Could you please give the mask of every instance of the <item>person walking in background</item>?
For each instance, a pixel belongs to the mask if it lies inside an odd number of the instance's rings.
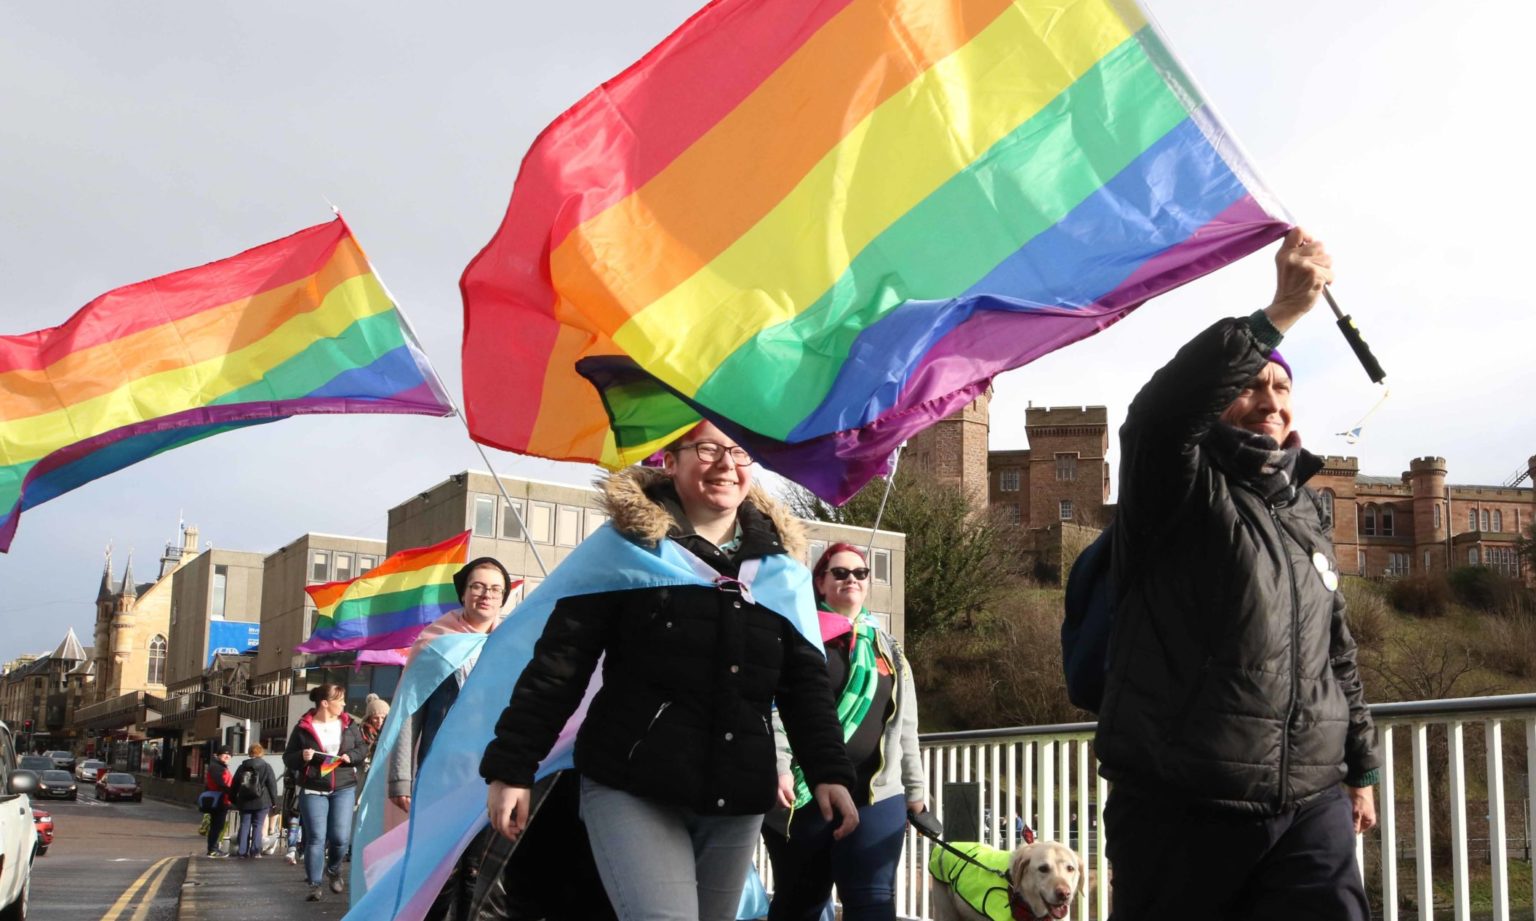
[[[231,797],[240,817],[233,850],[237,857],[258,858],[262,856],[267,820],[278,800],[277,783],[274,770],[263,758],[266,749],[258,743],[250,745],[247,760],[234,772]]]
[[[361,726],[362,737],[368,748],[368,752],[363,766],[365,773],[371,766],[378,739],[384,723],[390,711],[390,704],[374,693],[369,693],[365,699],[364,716]]]
[[[315,706],[302,717],[292,731],[282,758],[291,775],[297,778],[299,806],[303,826],[305,870],[310,889],[307,900],[319,902],[326,879],[333,893],[346,891],[340,868],[348,849],[357,785],[357,767],[368,754],[359,723],[345,712],[345,688],[334,684],[321,684],[308,695]]]
[[[1382,761],[1356,663],[1356,645],[1346,621],[1327,507],[1305,484],[1324,464],[1303,448],[1293,420],[1291,369],[1276,349],[1283,335],[1312,308],[1333,276],[1327,250],[1299,228],[1291,230],[1277,254],[1277,291],[1269,306],[1247,317],[1223,319],[1190,341],[1137,393],[1121,431],[1120,500],[1113,531],[1112,572],[1119,591],[1095,745],[1104,778],[1113,784],[1104,815],[1115,921],[1176,918],[1325,919],[1364,921],[1371,916],[1355,855],[1355,836],[1375,825],[1373,787]]]
[[[225,745],[216,745],[213,749],[213,758],[205,774],[205,791],[219,793],[217,801],[209,813],[209,823],[207,837],[207,857],[220,858],[227,855],[219,847],[220,840],[224,833],[224,827],[233,803],[231,797],[233,777],[228,766],[232,755],[231,749]]]
[[[820,609],[820,622],[829,675],[848,754],[857,775],[852,794],[861,820],[852,835],[834,841],[830,824],[813,810],[804,809],[811,797],[778,719],[774,733],[779,746],[780,808],[767,815],[763,835],[774,868],[775,890],[768,915],[769,921],[814,921],[821,916],[835,883],[846,921],[895,921],[895,871],[901,854],[908,810],[917,813],[926,810],[926,780],[918,745],[918,710],[910,665],[893,636],[878,627],[865,606],[870,570],[861,550],[848,543],[835,543],[827,548],[813,567],[813,587]]]

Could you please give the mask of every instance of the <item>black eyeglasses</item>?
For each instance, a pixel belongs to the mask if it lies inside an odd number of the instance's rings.
[[[753,459],[746,449],[739,446],[728,446],[706,441],[678,445],[679,452],[684,449],[692,448],[700,461],[706,464],[713,464],[718,462],[723,454],[728,453],[735,466],[749,466],[754,463]]]
[[[483,594],[493,597],[501,597],[505,592],[501,586],[484,584],[479,582],[468,583],[467,590],[467,594]]]
[[[864,581],[870,576],[870,569],[866,567],[861,567],[853,569],[849,569],[844,567],[830,567],[828,571],[834,578],[840,581],[845,580],[851,577],[858,581]]]

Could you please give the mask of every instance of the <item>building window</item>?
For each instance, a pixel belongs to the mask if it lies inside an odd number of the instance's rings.
[[[1395,512],[1393,506],[1386,506],[1382,508],[1380,527],[1380,531],[1383,536],[1393,536],[1395,531]]]
[[[890,584],[892,579],[891,575],[890,554],[888,550],[877,549],[872,552],[872,561],[873,581],[880,584]]]
[[[1055,455],[1055,472],[1057,481],[1075,481],[1076,477],[1077,463],[1078,458],[1076,454],[1059,453]]]
[[[227,565],[215,565],[214,569],[210,615],[215,618],[224,618],[226,613],[227,587]]]
[[[1022,510],[1020,505],[1016,503],[1011,503],[1004,506],[1005,512],[1005,521],[1011,525],[1020,525],[1023,523]]]
[[[1469,521],[1468,528],[1471,531],[1478,531],[1478,513],[1476,509],[1469,509],[1468,516]]]
[[[1479,565],[1479,552],[1477,547],[1471,547],[1468,552],[1468,564],[1474,566]]]
[[[376,557],[368,555],[360,555],[358,558],[358,569],[359,575],[367,573],[378,565]]]
[[[1442,508],[1437,502],[1433,508],[1433,526],[1436,531],[1442,528]]]
[[[152,684],[163,684],[165,680],[165,668],[167,643],[164,636],[156,634],[150,642],[148,648],[149,657],[148,662],[148,682]]]
[[[584,537],[589,537],[603,526],[608,520],[608,516],[601,512],[588,508],[585,512],[585,524]]]
[[[330,554],[325,551],[315,551],[312,555],[312,566],[310,580],[316,582],[324,582],[329,580],[330,564]]]
[[[1366,566],[1366,554],[1364,550],[1357,550],[1357,574],[1364,575]]]
[[[353,555],[349,553],[343,553],[337,552],[335,556],[334,581],[349,581],[354,578],[353,565]]]
[[[1431,570],[1431,559],[1432,553],[1428,550],[1423,551],[1422,564],[1422,569],[1425,574],[1428,574]]]
[[[1073,519],[1073,505],[1071,500],[1063,499],[1059,501],[1059,519],[1065,521],[1069,521]]]
[[[488,496],[476,496],[474,502],[472,531],[474,536],[485,537],[495,537],[495,499]]]
[[[556,522],[556,533],[557,543],[561,546],[573,547],[579,543],[581,538],[581,510],[562,505],[557,507]]]
[[[1403,577],[1408,575],[1410,570],[1410,555],[1405,552],[1389,552],[1388,575],[1392,577]]]
[[[531,539],[535,542],[548,544],[552,542],[554,519],[554,506],[548,503],[530,502],[529,517],[527,524]]]
[[[1020,490],[1020,472],[1017,468],[1001,469],[999,476],[999,489],[1003,492],[1015,492]]]
[[[1503,532],[1502,510],[1495,509],[1492,513],[1492,530],[1495,532]]]
[[[521,522],[526,506],[521,500],[515,500],[510,503],[503,501],[501,537],[508,540],[524,540],[524,530]]]
[[[1367,536],[1374,536],[1377,532],[1377,512],[1374,505],[1367,505],[1364,509],[1361,521],[1361,534]]]
[[[1328,520],[1331,521],[1334,515],[1334,493],[1328,489],[1323,489],[1319,495]]]
[[[1486,508],[1481,510],[1481,531],[1487,531],[1491,530],[1490,511]]]

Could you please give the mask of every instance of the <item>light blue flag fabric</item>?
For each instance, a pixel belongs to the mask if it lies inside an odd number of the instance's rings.
[[[486,640],[477,666],[471,673],[437,735],[427,759],[419,768],[403,856],[377,878],[346,916],[347,921],[421,921],[458,858],[486,822],[485,785],[478,772],[479,763],[499,717],[557,602],[563,597],[615,591],[690,585],[711,586],[714,581],[700,574],[690,554],[668,539],[652,550],[621,537],[609,523],[585,540]],[[753,600],[787,619],[814,648],[821,649],[818,618],[810,591],[810,571],[784,553],[764,558],[750,589]],[[570,766],[575,734],[600,683],[600,663],[582,702],[537,770],[539,778]]]

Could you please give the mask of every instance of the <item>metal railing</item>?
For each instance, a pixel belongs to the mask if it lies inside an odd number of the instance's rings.
[[[146,719],[148,711],[158,712],[164,705],[163,698],[142,691],[128,693],[81,708],[74,714],[74,726],[95,729],[129,725]]]
[[[205,691],[197,691],[168,699],[163,707],[160,723],[167,726],[179,726],[192,723],[198,710],[215,707],[235,717],[260,722],[268,728],[282,728],[287,718],[287,696],[279,696],[260,698],[244,695],[234,696]]]
[[[1388,921],[1411,917],[1427,921],[1450,910],[1458,921],[1472,918],[1472,842],[1488,842],[1476,853],[1489,869],[1487,905],[1478,915],[1504,921],[1513,917],[1512,906],[1523,906],[1517,917],[1532,918],[1536,891],[1511,892],[1511,865],[1532,860],[1531,836],[1536,828],[1536,772],[1532,771],[1531,751],[1536,750],[1536,694],[1373,705],[1384,765],[1377,797],[1379,828],[1356,838],[1356,853],[1375,914]],[[930,734],[920,737],[930,790],[930,805],[944,821],[946,784],[978,784],[981,841],[1006,850],[1018,845],[1020,824],[1028,824],[1042,840],[1060,840],[1082,853],[1089,877],[1069,916],[1087,921],[1109,917],[1110,885],[1099,806],[1108,800],[1108,785],[1099,777],[1092,747],[1095,723]],[[897,916],[924,920],[932,917],[930,880],[926,870],[931,845],[909,828],[897,878]],[[1450,888],[1436,889],[1433,870],[1445,854],[1451,868]],[[771,868],[761,848],[757,865],[769,890],[773,888]],[[1435,829],[1435,815],[1448,816],[1444,830]],[[1468,747],[1482,751],[1482,757],[1469,757]]]

